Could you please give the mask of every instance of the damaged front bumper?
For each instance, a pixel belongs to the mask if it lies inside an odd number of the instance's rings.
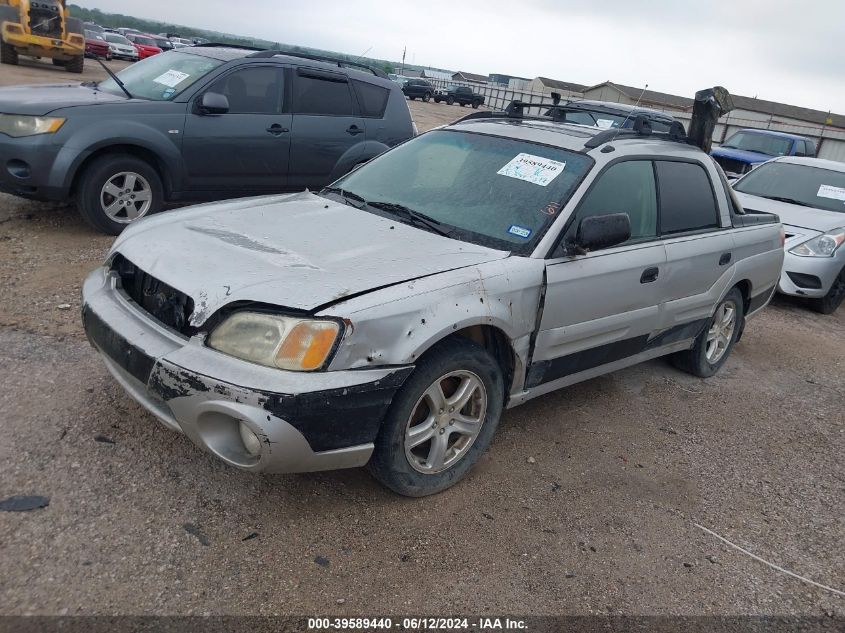
[[[102,267],[88,276],[83,287],[83,324],[91,344],[100,352],[110,372],[131,396],[170,429],[186,434],[195,444],[233,466],[247,470],[278,473],[305,472],[362,466],[367,463],[373,450],[373,443],[394,394],[414,368],[410,366],[360,370],[305,373],[279,370],[242,361],[206,347],[203,334],[188,338],[156,321],[120,290],[118,277]],[[246,449],[239,429],[242,422],[261,440],[260,454],[254,456]]]

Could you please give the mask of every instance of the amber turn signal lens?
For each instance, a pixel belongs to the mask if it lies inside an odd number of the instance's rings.
[[[338,324],[331,321],[308,321],[299,323],[292,328],[285,338],[276,355],[275,365],[282,369],[305,371],[312,371],[320,368],[330,353],[337,337],[339,330]]]

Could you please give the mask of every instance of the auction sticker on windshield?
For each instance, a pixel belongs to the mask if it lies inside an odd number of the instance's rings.
[[[845,188],[822,184],[817,193],[817,197],[820,197],[838,200],[845,201]]]
[[[546,186],[564,170],[566,163],[544,158],[526,153],[520,153],[499,170],[497,174],[529,182],[541,186]]]
[[[190,76],[189,74],[178,71],[176,70],[170,69],[152,81],[173,88]]]

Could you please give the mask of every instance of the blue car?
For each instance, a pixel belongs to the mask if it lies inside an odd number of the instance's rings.
[[[729,177],[738,177],[750,171],[755,167],[775,157],[786,156],[796,156],[815,157],[817,148],[811,139],[797,135],[767,130],[751,129],[744,129],[738,131],[730,137],[720,146],[711,152],[714,159],[718,162]]]

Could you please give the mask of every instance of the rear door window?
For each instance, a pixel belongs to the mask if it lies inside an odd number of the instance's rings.
[[[301,114],[337,116],[353,116],[352,96],[347,78],[343,75],[337,75],[320,71],[311,71],[304,69],[299,69],[295,78],[295,84],[294,113]]]
[[[355,90],[362,117],[379,118],[383,116],[389,96],[389,90],[383,87],[361,81],[353,80],[352,83]]]
[[[719,227],[717,207],[710,180],[704,168],[700,164],[672,161],[655,161],[656,166],[660,204],[660,234],[673,234]]]

